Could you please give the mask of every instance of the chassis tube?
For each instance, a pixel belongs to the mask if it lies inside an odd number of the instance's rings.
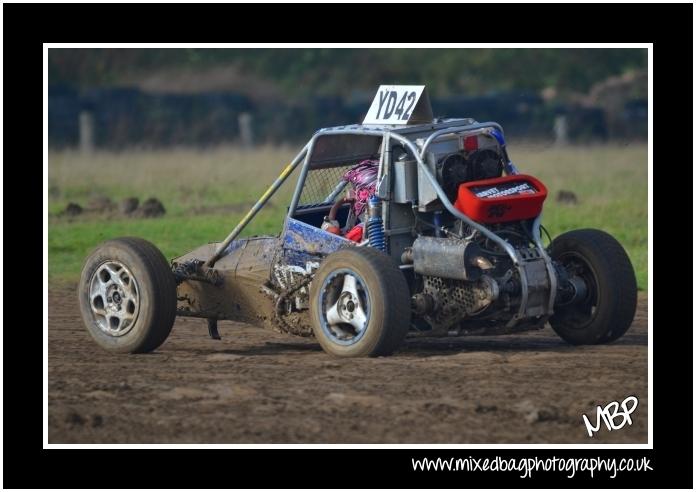
[[[340,181],[339,183],[329,195],[325,198],[324,202],[327,203],[333,203],[344,189],[347,185],[347,181]],[[294,213],[294,208],[293,211]]]
[[[244,228],[253,218],[273,195],[297,166],[303,159],[307,153],[309,145],[313,140],[306,145],[294,159],[291,163],[286,166],[279,176],[254,205],[228,236],[224,240],[217,249],[212,257],[206,262],[205,266],[212,267],[222,256],[225,250],[229,245],[241,232]]]
[[[532,225],[532,235],[535,243],[545,261],[549,277],[550,285],[549,307],[548,308],[549,315],[554,314],[554,306],[557,293],[558,282],[551,258],[550,257],[543,246],[541,239],[541,222],[542,214],[540,213],[535,219]]]
[[[492,122],[486,122],[470,125],[445,128],[434,132],[428,136],[424,143],[421,152],[417,155],[420,155],[421,159],[425,156],[425,152],[434,139],[440,136],[452,133],[458,133],[458,132],[474,130],[485,128],[494,128],[498,130],[503,134],[503,129],[498,123]]]
[[[380,197],[380,200],[391,200],[392,192],[391,160],[391,134],[387,133],[383,138],[383,149],[380,161],[380,166],[378,172],[379,179],[378,184],[381,184],[382,179],[386,179],[387,187],[387,197]],[[381,206],[383,227],[385,231],[390,229],[390,207],[382,203]],[[386,244],[387,248],[386,251],[390,253],[389,240]]]
[[[314,148],[315,142],[318,137],[316,133],[304,148],[305,154],[304,163],[300,172],[295,191],[294,191],[288,211],[288,216],[293,216],[301,195],[306,177],[308,173],[311,159]]]
[[[423,147],[420,154],[421,158],[424,158],[427,149],[434,139],[440,136],[452,133],[456,133],[460,132],[485,128],[492,128],[497,129],[501,136],[504,134],[502,127],[498,123],[492,122],[485,122],[472,125],[448,128],[442,129],[435,132],[428,137],[424,143]],[[495,134],[494,136],[503,155],[504,161],[504,167],[507,174],[510,175],[519,174],[516,168],[509,158],[504,142],[501,142]]]

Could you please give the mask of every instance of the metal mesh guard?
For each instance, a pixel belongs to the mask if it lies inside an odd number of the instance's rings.
[[[339,183],[345,172],[351,169],[352,165],[310,170],[307,175],[298,205],[302,206],[322,204],[327,203],[328,199]]]

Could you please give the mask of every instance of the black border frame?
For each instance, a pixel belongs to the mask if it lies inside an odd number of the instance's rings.
[[[692,362],[692,332],[687,323],[676,320],[683,306],[691,305],[693,285],[689,273],[679,275],[684,267],[673,263],[675,252],[681,252],[686,235],[680,232],[678,245],[655,233],[654,258],[663,258],[669,243],[671,255],[664,266],[654,266],[655,305],[660,312],[670,310],[669,321],[654,319],[653,450],[496,450],[319,449],[285,450],[143,450],[45,450],[41,448],[43,416],[38,386],[42,371],[41,330],[29,303],[25,309],[22,291],[35,293],[43,241],[38,228],[42,174],[39,142],[42,102],[42,42],[283,42],[403,42],[407,41],[450,42],[625,42],[654,43],[654,224],[662,213],[680,222],[690,215],[683,190],[674,191],[694,160],[687,150],[694,121],[687,108],[692,106],[692,10],[692,4],[480,4],[468,5],[366,4],[303,5],[281,4],[4,4],[4,149],[6,259],[4,329],[4,486],[16,488],[114,488],[347,487],[431,488],[436,487],[604,487],[609,488],[692,487]],[[582,474],[567,480],[562,473],[538,473],[531,479],[520,479],[516,473],[413,472],[410,458],[488,457],[496,455],[507,457],[648,457],[654,470],[648,473],[625,473],[612,480],[605,474],[592,479]],[[361,473],[336,480],[324,473],[337,459],[361,463]],[[426,26],[443,26],[431,32],[386,28],[372,21],[377,18],[393,18],[412,26],[414,17]],[[106,472],[104,465],[114,458],[128,462],[128,470],[121,473]],[[33,204],[35,211],[17,213],[17,203]],[[257,465],[268,463],[274,466],[264,473]],[[290,26],[289,18],[300,28]]]

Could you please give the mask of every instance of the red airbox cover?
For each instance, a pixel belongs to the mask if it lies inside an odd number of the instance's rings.
[[[541,212],[547,193],[545,186],[537,179],[528,175],[517,174],[503,177],[462,183],[459,187],[457,199],[454,204],[456,208],[475,221],[482,223],[496,223],[528,219],[538,216]]]

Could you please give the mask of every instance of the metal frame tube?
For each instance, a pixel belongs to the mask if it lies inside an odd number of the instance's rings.
[[[378,183],[382,176],[384,167],[386,160],[387,154],[389,151],[388,147],[389,143],[389,138],[387,133],[382,139],[380,158],[377,175],[378,177]]]
[[[502,127],[498,123],[492,122],[485,122],[472,125],[445,128],[434,132],[428,136],[423,145],[420,154],[421,159],[425,156],[425,152],[434,139],[440,136],[448,134],[474,130],[485,128],[494,128],[500,131],[501,134],[504,134]]]
[[[286,166],[279,176],[265,192],[227,237],[223,241],[218,247],[212,257],[206,262],[205,266],[209,267],[213,267],[216,262],[222,257],[225,250],[234,239],[241,233],[244,228],[253,218],[286,180],[293,171],[306,155],[308,150],[309,144],[307,144],[293,160],[291,163]]]
[[[383,146],[383,150],[381,155],[380,166],[378,172],[378,185],[381,184],[381,181],[386,179],[388,193],[385,198],[380,197],[381,200],[391,200],[393,195],[391,191],[392,186],[391,165],[391,133],[386,133],[383,138],[382,142]],[[390,229],[390,207],[382,203],[381,207],[383,227],[385,231]],[[391,251],[390,246],[390,242],[386,240],[386,245],[387,251]]]
[[[553,314],[558,282],[552,260],[544,248],[541,239],[541,222],[542,214],[540,213],[535,219],[532,225],[532,236],[537,247],[545,261],[550,281],[550,290],[549,305],[548,309],[549,315]]]
[[[348,183],[345,181],[341,180],[336,186],[332,192],[326,197],[324,201],[325,203],[334,202],[342,191],[344,190]]]
[[[492,122],[486,122],[478,124],[465,126],[447,128],[439,130],[430,135],[426,140],[421,151],[421,157],[425,157],[425,151],[435,138],[447,134],[475,130],[483,128],[493,128],[499,131],[504,140],[504,132],[502,128],[498,123]],[[503,155],[505,172],[509,175],[519,174],[516,168],[509,158],[506,147],[502,144],[498,138],[494,136]]]
[[[309,167],[315,143],[319,135],[315,134],[310,140],[305,147],[306,154],[304,158],[304,163],[302,167],[288,211],[288,216],[292,216],[294,213],[302,193],[304,183],[309,170]]]

